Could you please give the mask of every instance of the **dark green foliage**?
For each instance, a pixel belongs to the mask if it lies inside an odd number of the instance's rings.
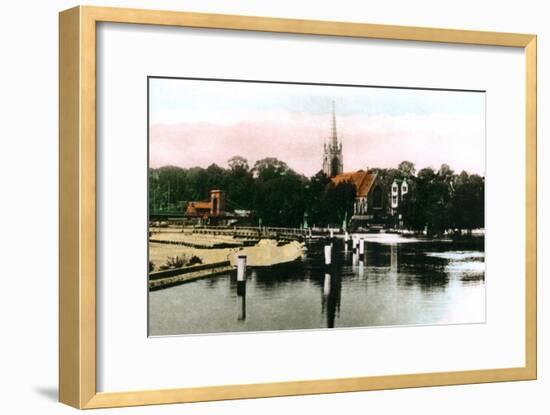
[[[325,223],[325,219],[330,213],[330,206],[328,206],[324,203],[325,197],[325,192],[330,181],[330,179],[321,171],[312,176],[306,185],[304,196],[307,208],[308,219],[308,223],[310,226],[314,224],[321,225]]]
[[[437,172],[430,168],[421,169],[410,185],[410,191],[403,201],[401,208],[405,222],[409,228],[419,231],[426,229],[428,235],[442,234],[446,230],[468,230],[484,227],[484,179],[477,175],[468,175],[465,171],[456,176],[449,166],[444,164]]]
[[[184,169],[170,166],[149,170],[149,212],[158,213],[169,212],[182,213],[187,201],[209,200],[209,190],[220,189],[226,192],[227,210],[243,209],[252,211],[257,219],[262,219],[262,224],[269,226],[300,226],[305,213],[309,206],[307,197],[309,180],[290,169],[287,164],[275,158],[267,158],[257,161],[251,170],[247,160],[239,156],[234,156],[229,160],[227,169],[214,164],[205,169],[201,168]]]
[[[226,208],[231,211],[237,209],[250,210],[256,220],[266,226],[300,227],[306,215],[309,226],[341,225],[345,219],[351,220],[356,189],[352,183],[347,182],[334,185],[322,171],[309,178],[295,172],[284,162],[275,158],[259,159],[251,168],[246,158],[235,156],[228,160],[228,169],[213,164],[206,168],[195,167],[188,169],[170,166],[149,170],[149,208],[152,213],[172,212],[182,214],[187,201],[208,200],[211,189],[220,189],[226,192]],[[429,167],[417,171],[413,163],[404,160],[396,169],[373,169],[377,174],[377,185],[385,190],[382,196],[384,205],[390,202],[387,191],[394,180],[406,180],[410,190],[400,202],[399,212],[403,215],[404,227],[419,231],[427,230],[429,235],[440,234],[448,229],[468,230],[484,227],[484,178],[464,172],[456,175],[448,165],[443,164],[437,172]]]
[[[453,220],[453,227],[457,229],[462,229],[469,230],[482,227],[484,226],[484,178],[477,175],[469,175],[463,171],[460,175],[456,176],[456,179],[453,184],[454,191],[454,195],[451,206],[451,216]]]
[[[350,182],[344,182],[336,185],[330,183],[325,190],[324,197],[321,201],[322,206],[325,208],[324,220],[327,224],[332,225],[341,226],[344,219],[348,219],[352,217],[354,203],[356,195],[356,189],[354,184]]]
[[[411,177],[415,175],[416,171],[415,164],[409,161],[403,161],[398,165],[398,169],[397,170],[405,177]]]

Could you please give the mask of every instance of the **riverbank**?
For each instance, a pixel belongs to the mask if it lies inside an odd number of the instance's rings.
[[[306,249],[304,244],[297,241],[291,242],[281,245],[275,240],[264,239],[259,241],[256,245],[243,247],[210,248],[201,248],[194,246],[188,246],[155,242],[150,241],[149,246],[149,260],[153,265],[155,270],[157,270],[166,263],[168,257],[183,257],[190,258],[194,256],[200,258],[202,264],[208,264],[225,261],[229,261],[232,266],[236,266],[236,257],[239,255],[247,255],[247,265],[254,267],[263,267],[292,262],[301,259],[305,255]]]
[[[430,242],[439,241],[437,242],[470,241],[483,240],[484,236],[484,231],[480,231],[469,234],[448,234],[437,237],[429,237],[421,233],[403,232],[391,232],[369,233],[364,233],[358,232],[349,234],[350,239],[354,237],[363,239],[367,242],[372,242],[384,244],[419,243],[417,242]],[[345,234],[340,234],[336,236],[341,239],[345,239]]]

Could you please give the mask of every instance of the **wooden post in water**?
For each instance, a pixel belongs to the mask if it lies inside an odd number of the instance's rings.
[[[346,254],[348,251],[349,238],[349,234],[346,230],[344,237],[344,250]]]
[[[238,255],[237,260],[237,281],[240,282],[245,282],[246,280],[246,266],[247,259],[246,255]]]
[[[365,242],[363,238],[360,238],[359,241],[359,252],[360,260],[362,261],[364,260],[365,248]]]
[[[330,266],[332,263],[332,245],[325,245],[324,248],[324,252],[325,264],[326,266]]]
[[[247,259],[246,255],[239,255],[237,258],[237,295],[243,297],[243,299],[246,294],[246,265]]]

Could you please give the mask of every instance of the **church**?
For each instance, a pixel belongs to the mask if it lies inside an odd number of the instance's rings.
[[[330,135],[323,146],[323,173],[331,179],[331,184],[336,185],[348,182],[355,186],[356,194],[353,213],[350,223],[351,227],[399,227],[403,225],[400,207],[404,198],[409,192],[409,184],[405,178],[394,178],[390,180],[377,170],[363,169],[351,172],[344,172],[343,151],[343,144],[337,132],[335,105],[333,101],[332,108],[332,118]]]

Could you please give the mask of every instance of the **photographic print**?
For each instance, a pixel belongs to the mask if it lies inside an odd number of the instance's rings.
[[[485,91],[189,78],[148,77],[148,334],[154,336],[237,332],[485,323]]]

